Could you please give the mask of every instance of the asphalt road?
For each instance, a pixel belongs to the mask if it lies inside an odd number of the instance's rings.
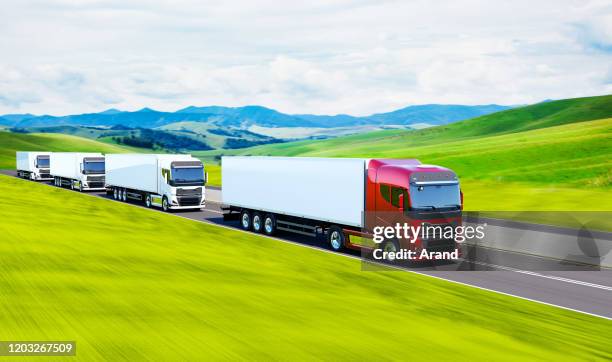
[[[488,248],[464,245],[463,259],[457,262],[422,263],[415,265],[397,266],[398,272],[413,272],[535,301],[605,318],[612,319],[612,270],[565,261]],[[198,221],[216,224],[240,230],[238,221],[224,221],[220,203],[220,188],[206,187],[207,205],[202,211],[174,211],[173,215]],[[290,233],[280,232],[274,239],[281,241],[318,249],[324,252],[332,252],[323,243],[311,238]],[[117,202],[103,192],[88,192],[89,195],[108,199],[113,202]],[[352,251],[340,253],[347,257],[360,258],[360,253]],[[372,272],[368,263],[362,263],[363,272]],[[15,176],[15,171],[1,169],[0,173]],[[142,204],[129,202],[136,206],[145,207]]]

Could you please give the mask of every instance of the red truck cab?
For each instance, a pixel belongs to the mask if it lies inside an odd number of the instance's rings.
[[[365,218],[366,234],[371,233],[375,226],[393,226],[397,224],[407,224],[416,227],[424,225],[447,226],[455,227],[461,225],[461,216],[463,205],[463,199],[457,175],[452,170],[438,166],[421,164],[417,159],[370,159],[367,167]],[[418,251],[425,249],[429,251],[452,251],[457,247],[454,238],[443,237],[439,234],[416,238],[413,243],[406,239],[398,239],[383,247],[387,249],[406,249]]]

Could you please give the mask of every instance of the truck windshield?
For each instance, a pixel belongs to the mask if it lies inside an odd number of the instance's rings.
[[[83,169],[83,173],[86,174],[104,174],[105,172],[105,162],[103,161],[85,161],[84,164]]]
[[[204,184],[204,172],[203,167],[172,167],[172,181],[175,185],[194,186],[199,186]]]
[[[424,185],[410,184],[410,189],[411,207],[414,209],[431,210],[446,209],[450,208],[459,209],[461,205],[459,184],[436,184]]]
[[[49,168],[50,163],[50,159],[49,156],[37,156],[36,162],[36,166],[39,168]]]

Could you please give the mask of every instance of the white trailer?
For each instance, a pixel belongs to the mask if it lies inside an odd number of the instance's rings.
[[[281,157],[222,157],[222,200],[223,204],[249,209],[271,212],[276,214],[318,220],[336,224],[363,227],[363,215],[364,207],[366,159]]]
[[[206,175],[202,162],[190,155],[164,154],[106,154],[106,170],[108,190],[116,200],[126,201],[129,199],[141,201],[148,207],[154,206],[161,207],[165,211],[173,209],[202,209],[205,205],[205,189]]]
[[[280,157],[222,157],[222,201],[225,210],[229,210],[227,217],[233,212],[239,212],[241,228],[271,235],[280,230],[319,238],[327,235],[327,240],[334,250],[345,248],[346,230],[350,229],[357,232],[364,227],[367,159]]]
[[[84,191],[105,190],[105,158],[101,153],[53,152],[50,158],[50,173],[53,178],[55,186],[62,187],[68,187],[75,190]]]
[[[19,151],[16,154],[16,168],[18,177],[42,181],[47,180],[51,180],[52,178],[49,171],[49,165],[51,152],[41,152]]]

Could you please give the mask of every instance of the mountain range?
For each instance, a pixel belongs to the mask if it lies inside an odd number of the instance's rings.
[[[103,112],[61,116],[22,114],[11,114],[0,116],[0,125],[19,128],[70,125],[77,126],[121,126],[144,128],[156,128],[178,122],[204,122],[220,127],[247,129],[252,126],[276,128],[287,127],[329,128],[363,126],[368,125],[383,126],[388,125],[409,126],[413,124],[441,125],[508,109],[513,107],[493,104],[489,105],[454,105],[429,104],[410,106],[390,112],[361,117],[341,114],[337,115],[285,114],[269,108],[253,105],[241,107],[230,107],[214,106],[198,107],[192,106],[173,112],[164,112],[146,108],[133,112],[110,109]]]

